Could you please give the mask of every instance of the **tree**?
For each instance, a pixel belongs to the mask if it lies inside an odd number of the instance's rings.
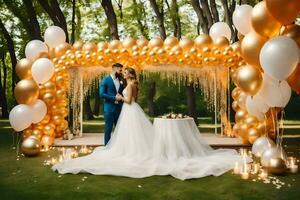
[[[208,24],[208,29],[210,29],[210,28],[213,24],[214,23],[213,20],[209,5],[208,6],[208,1],[206,0],[200,0],[200,1],[205,18],[206,17]]]
[[[2,64],[1,66],[2,66],[3,70],[3,83],[2,80],[2,75],[1,68],[0,69],[0,103],[2,110],[2,118],[8,118],[9,115],[8,110],[7,97],[6,93],[7,89],[6,87],[7,79],[7,68],[5,60],[6,54],[6,50],[3,46],[0,51],[0,57]],[[3,39],[1,36],[1,41],[3,41]]]
[[[117,21],[116,15],[113,8],[111,0],[102,0],[101,3],[102,6],[105,12],[105,14],[107,18],[108,26],[112,40],[113,39],[119,40],[118,30]]]
[[[4,0],[4,2],[8,9],[21,21],[22,25],[25,29],[28,35],[30,40],[37,39],[42,40],[42,38],[40,28],[36,15],[36,13],[31,0],[29,0],[23,1],[23,5],[19,5],[13,1],[8,0]],[[21,9],[24,7],[26,9]],[[23,11],[25,10],[26,12]]]
[[[170,7],[168,0],[165,0],[166,4],[168,8],[168,10],[170,14],[174,28],[174,36],[180,39],[181,37],[181,24],[179,15],[178,11],[178,7],[177,0],[172,0],[172,3]]]
[[[219,14],[217,8],[217,6],[215,0],[210,0],[210,5],[213,17],[215,23],[219,21]]]
[[[164,16],[163,5],[160,6],[160,9],[159,7],[156,1],[157,0],[149,0],[150,2],[150,4],[155,14],[155,17],[158,24],[160,36],[163,40],[166,38],[166,30],[164,24]]]
[[[200,33],[200,27],[201,27],[203,32],[206,34],[208,34],[209,30],[208,24],[206,19],[203,13],[203,11],[200,5],[199,0],[191,0],[191,4],[193,8],[196,13],[198,19],[197,30],[198,36]]]
[[[221,0],[222,6],[223,4],[225,19],[226,23],[228,24],[230,28],[232,33],[233,33],[231,39],[235,41],[237,37],[237,32],[233,25],[232,18],[233,13],[235,9],[236,3],[236,1],[235,0],[231,0],[231,2],[229,5],[227,0]]]
[[[16,76],[15,67],[17,63],[17,60],[15,52],[14,44],[13,40],[11,36],[7,30],[2,22],[1,17],[0,20],[0,29],[2,33],[4,38],[5,38],[7,46],[10,56],[12,67],[12,91],[14,91],[14,89],[16,81]]]
[[[149,39],[148,27],[147,26],[145,21],[143,24],[143,17],[144,19],[146,14],[145,10],[144,5],[141,3],[138,4],[136,0],[133,0],[133,15],[134,15],[137,22],[139,28],[144,38]]]
[[[68,30],[66,20],[64,15],[62,11],[59,6],[59,4],[57,0],[38,0],[40,4],[49,16],[55,25],[61,27],[64,31],[66,35],[66,42],[69,42]],[[71,4],[75,4],[75,0],[73,0],[73,3]],[[74,11],[74,8],[73,9]],[[73,20],[73,17],[72,18]]]
[[[75,42],[75,38],[76,24],[75,20],[76,10],[76,0],[72,0],[72,18],[71,22],[72,26],[71,37],[71,43],[73,44]]]

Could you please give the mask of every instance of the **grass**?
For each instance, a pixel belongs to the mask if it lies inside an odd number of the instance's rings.
[[[96,176],[87,174],[69,175],[60,175],[52,171],[49,166],[44,166],[43,162],[53,156],[57,156],[59,152],[55,149],[36,157],[28,158],[22,156],[17,160],[16,149],[13,149],[12,131],[9,127],[8,121],[0,121],[0,187],[1,199],[32,199],[69,199],[134,200],[139,199],[148,200],[192,200],[196,199],[231,200],[254,200],[258,199],[271,200],[288,200],[297,199],[300,195],[300,174],[287,174],[278,178],[286,184],[280,189],[276,189],[274,185],[260,182],[254,182],[250,180],[242,180],[237,176],[229,172],[219,177],[208,177],[184,181],[177,180],[169,176],[156,176],[142,179],[108,176]],[[300,158],[299,152],[300,148],[299,143],[299,138],[285,140],[286,149],[289,155],[294,155]],[[81,180],[86,176],[88,178],[84,181]]]

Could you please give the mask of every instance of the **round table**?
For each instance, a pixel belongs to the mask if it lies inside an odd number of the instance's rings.
[[[179,158],[182,157],[189,158],[196,155],[203,155],[204,151],[211,150],[211,148],[203,139],[195,123],[193,118],[171,119],[159,118],[155,118],[153,124],[155,133],[154,146],[154,155],[157,157],[163,157],[169,159]],[[207,148],[196,148],[201,145]]]

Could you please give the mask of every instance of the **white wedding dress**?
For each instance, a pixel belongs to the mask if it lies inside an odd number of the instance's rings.
[[[196,133],[193,137],[189,138],[187,143],[182,142],[180,146],[177,146],[175,151],[165,148],[160,144],[155,144],[155,131],[151,123],[139,105],[134,101],[130,104],[124,103],[122,109],[119,119],[111,139],[107,146],[103,147],[98,147],[89,155],[69,160],[66,160],[53,166],[52,169],[57,171],[62,174],[69,173],[77,174],[78,173],[89,173],[97,175],[108,175],[123,176],[135,178],[141,178],[156,175],[169,175],[182,180],[194,178],[198,178],[211,175],[218,176],[233,168],[236,162],[242,162],[242,159],[235,150],[223,149],[217,150],[213,150],[209,145],[205,143],[195,125]],[[126,87],[123,94],[126,98]],[[180,140],[180,138],[175,139]]]

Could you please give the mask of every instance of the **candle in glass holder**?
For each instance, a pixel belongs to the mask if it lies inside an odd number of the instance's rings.
[[[249,179],[249,173],[245,171],[241,173],[241,178],[244,179]]]
[[[257,174],[260,168],[260,164],[258,163],[254,163],[252,167],[252,174]]]
[[[240,172],[240,167],[238,162],[236,162],[234,168],[233,172],[234,170],[234,174],[239,174]]]
[[[57,160],[54,158],[51,159],[51,164],[54,165],[57,163]]]
[[[268,176],[268,174],[266,170],[262,169],[261,170],[259,176],[261,179],[266,179]]]
[[[288,167],[292,173],[297,173],[298,171],[298,165],[296,163],[296,158],[292,157],[289,157],[288,160]]]

